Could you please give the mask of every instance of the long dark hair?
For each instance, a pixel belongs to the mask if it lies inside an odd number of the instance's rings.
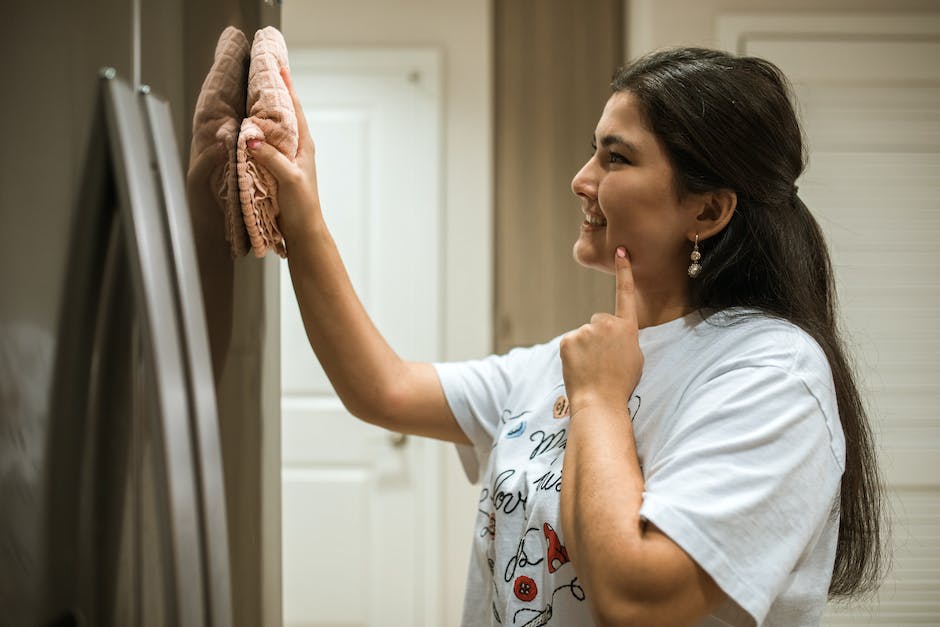
[[[841,481],[839,538],[829,597],[850,597],[877,589],[883,569],[882,538],[883,494],[868,418],[838,330],[833,273],[822,229],[798,195],[795,182],[807,164],[802,131],[791,101],[788,80],[774,64],[754,57],[736,57],[720,51],[695,48],[677,48],[651,53],[616,72],[612,84],[613,91],[629,91],[641,104],[648,126],[663,144],[673,166],[678,196],[726,188],[737,192],[737,208],[727,227],[700,245],[702,273],[690,283],[690,302],[693,307],[719,310],[734,307],[753,308],[793,322],[814,338],[826,354],[833,377],[846,447],[845,470]]]

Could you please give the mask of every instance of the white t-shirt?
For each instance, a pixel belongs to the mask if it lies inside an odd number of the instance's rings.
[[[642,376],[629,402],[638,453],[646,484],[640,513],[691,555],[727,594],[730,600],[699,625],[758,625],[791,627],[818,624],[826,603],[838,533],[838,493],[844,462],[844,443],[830,370],[822,350],[806,333],[790,323],[757,314],[736,317],[725,311],[706,319],[697,312],[665,324],[640,330],[639,340],[645,359]],[[559,352],[560,337],[548,343],[477,361],[435,364],[448,402],[472,446],[457,446],[468,477],[482,483],[462,624],[468,627],[488,625],[579,627],[593,624],[586,596],[567,554],[559,509],[562,469],[569,419]]]

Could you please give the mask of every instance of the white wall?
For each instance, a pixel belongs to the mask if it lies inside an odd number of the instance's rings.
[[[283,4],[281,26],[289,48],[308,46],[433,46],[442,50],[444,99],[443,157],[444,258],[443,359],[452,360],[483,356],[492,350],[492,211],[491,16],[489,0],[291,0]],[[453,451],[446,447],[441,503],[449,561],[447,570],[460,576],[446,578],[443,603],[444,609],[443,624],[457,624],[462,604],[465,566],[468,560],[477,490],[468,484]]]

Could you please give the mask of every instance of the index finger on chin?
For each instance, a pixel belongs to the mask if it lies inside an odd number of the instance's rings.
[[[615,295],[615,308],[614,315],[619,318],[636,322],[635,286],[630,259],[624,247],[620,245],[617,249],[615,256],[615,278],[616,282]]]

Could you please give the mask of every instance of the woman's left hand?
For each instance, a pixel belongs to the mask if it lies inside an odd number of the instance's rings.
[[[639,346],[634,282],[630,261],[624,247],[618,247],[615,260],[616,293],[614,314],[595,314],[589,323],[565,335],[560,346],[564,380],[572,418],[579,411],[589,406],[605,406],[625,411],[630,397],[640,378],[643,365],[643,356]]]

